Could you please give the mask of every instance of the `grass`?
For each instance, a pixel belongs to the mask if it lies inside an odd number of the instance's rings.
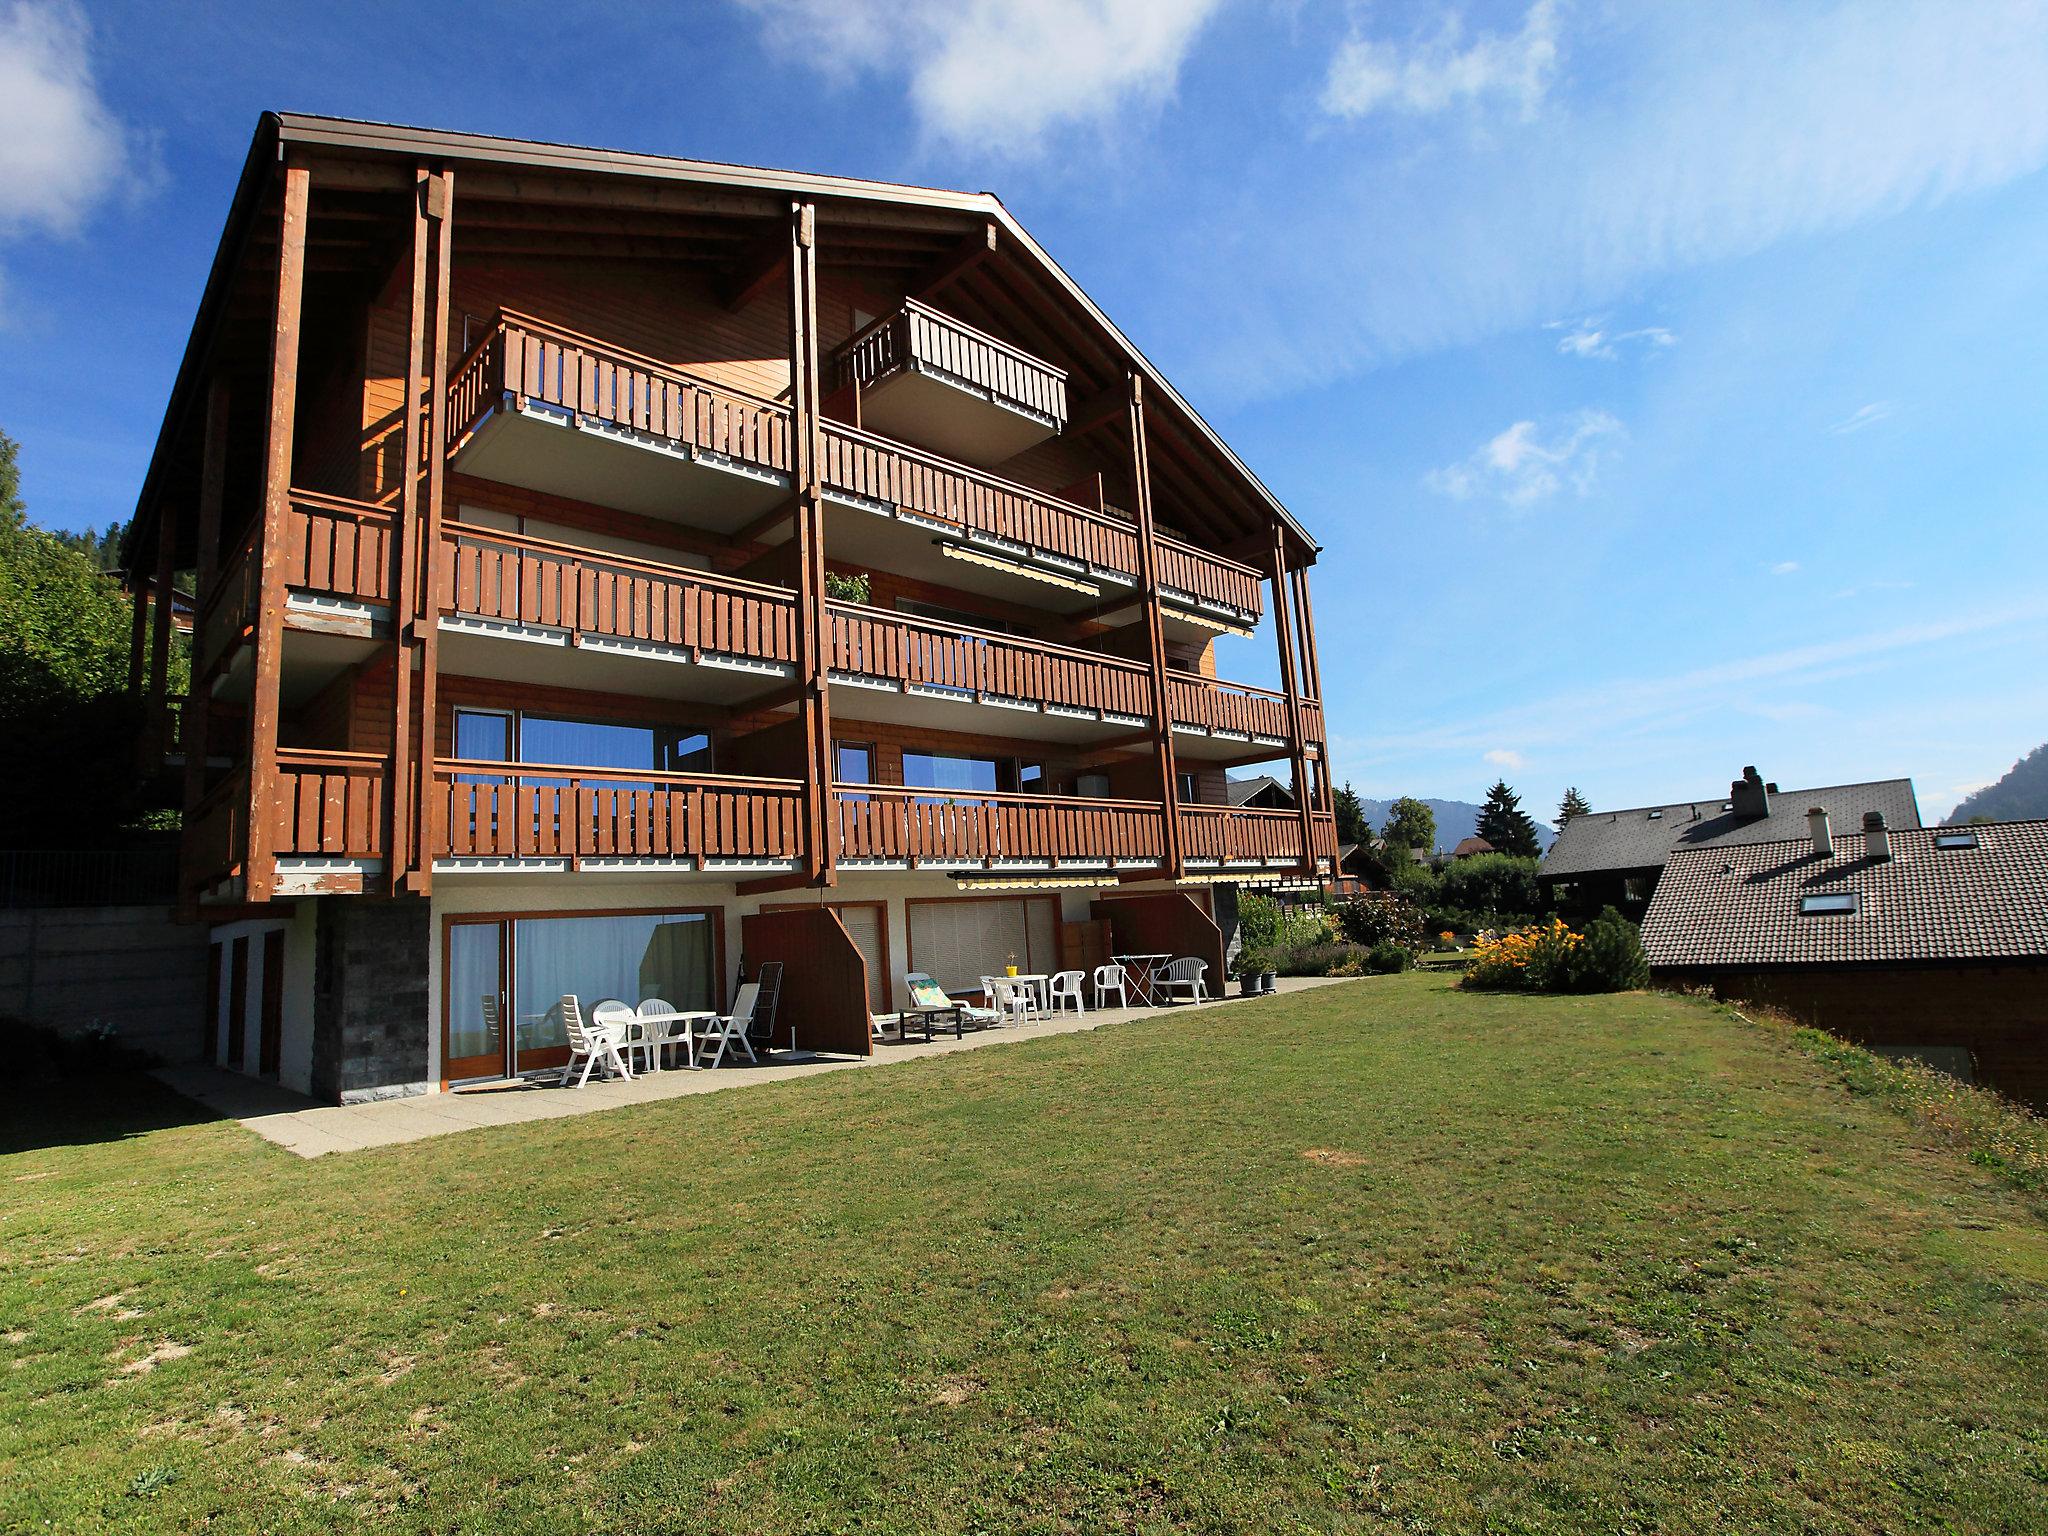
[[[1683,998],[1473,996],[1426,972],[927,1061],[301,1163],[226,1124],[190,1123],[146,1082],[0,1104],[15,1150],[0,1163],[0,1529],[286,1531],[731,1531],[2028,1532],[2048,1526],[2048,1226],[2029,1198],[1777,1031]]]

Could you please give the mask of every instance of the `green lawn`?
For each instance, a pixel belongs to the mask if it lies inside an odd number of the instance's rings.
[[[42,1087],[6,1100],[0,1192],[0,1530],[294,1530],[545,1531],[2040,1531],[2048,1528],[2048,1228],[2038,1207],[1839,1080],[1776,1032],[1683,999],[1472,996],[1424,973],[891,1067],[301,1163],[230,1125],[196,1123],[146,1083],[66,1097]]]

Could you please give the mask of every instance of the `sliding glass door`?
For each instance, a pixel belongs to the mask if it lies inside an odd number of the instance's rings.
[[[561,999],[575,996],[586,1018],[600,1001],[616,1000],[632,1006],[657,997],[681,1009],[715,1010],[723,1006],[721,916],[714,908],[549,915],[508,914],[448,920],[444,995],[443,1078],[450,1081],[521,1074],[564,1064],[569,1053]]]

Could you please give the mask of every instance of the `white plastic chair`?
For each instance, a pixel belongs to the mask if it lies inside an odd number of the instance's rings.
[[[651,1054],[651,1066],[654,1071],[664,1070],[666,1049],[679,1044],[683,1047],[687,1066],[695,1067],[694,1032],[689,1021],[672,1019],[651,1023],[646,1016],[677,1012],[672,1004],[660,998],[646,998],[639,1003],[637,1012],[642,1041]]]
[[[731,1015],[718,1018],[705,1027],[704,1038],[706,1046],[716,1042],[716,1051],[707,1065],[713,1069],[720,1065],[728,1048],[735,1044],[746,1053],[749,1061],[759,1061],[747,1036],[761,989],[758,983],[750,982],[741,986]]]
[[[986,1022],[1006,1022],[1020,1025],[1029,1021],[1032,1004],[1031,988],[1013,978],[986,976],[981,978],[984,994],[996,1016]]]
[[[1205,961],[1191,957],[1184,957],[1171,962],[1161,970],[1155,983],[1155,990],[1170,1001],[1176,992],[1184,993],[1187,1001],[1197,1003],[1207,1000],[1205,976],[1207,966]]]
[[[1060,1013],[1070,1004],[1077,1015],[1085,1015],[1086,1009],[1083,991],[1083,971],[1069,970],[1057,973],[1049,979],[1046,991],[1047,1013]]]
[[[643,1031],[631,1006],[616,998],[607,998],[596,1003],[590,1010],[590,1021],[593,1026],[610,1031],[619,1052],[631,1068],[637,1052],[641,1070],[645,1072],[649,1053]]]
[[[1117,964],[1104,964],[1095,968],[1093,975],[1095,1005],[1099,1010],[1105,1006],[1105,996],[1114,995],[1119,1007],[1128,1007],[1128,980],[1124,966]]]
[[[585,1086],[593,1068],[602,1063],[608,1076],[615,1072],[621,1077],[630,1080],[632,1074],[619,1048],[619,1040],[615,1030],[600,1024],[585,1024],[577,997],[565,994],[558,1004],[570,1048],[570,1057],[561,1080],[566,1087],[580,1060],[583,1070],[575,1086]]]

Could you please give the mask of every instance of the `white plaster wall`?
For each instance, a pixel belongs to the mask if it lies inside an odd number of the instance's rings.
[[[288,1076],[289,1033],[293,1009],[290,923],[273,919],[251,919],[212,927],[208,941],[220,945],[219,1010],[215,1023],[214,1064],[227,1068],[227,1033],[231,1006],[232,940],[244,939],[248,959],[244,1011],[243,1060],[238,1070],[248,1076],[258,1076],[264,973],[264,935],[278,930],[286,931],[282,1019],[285,1031],[280,1054],[280,1082],[295,1087]],[[311,970],[304,975],[306,993],[304,1004],[309,1019]],[[301,915],[295,908],[294,921]],[[309,1070],[305,1085],[310,1086]]]

